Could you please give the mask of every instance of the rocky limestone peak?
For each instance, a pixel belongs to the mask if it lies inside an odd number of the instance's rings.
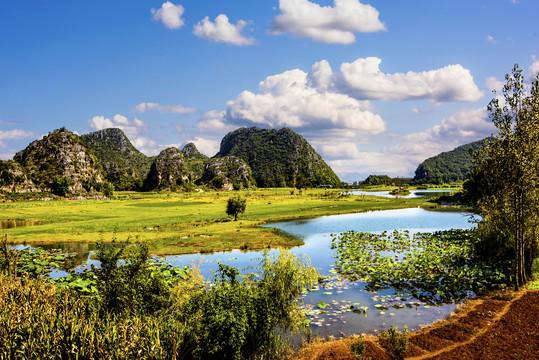
[[[200,181],[202,183],[207,184],[219,190],[238,190],[246,188],[251,188],[256,186],[251,169],[247,163],[238,157],[232,156],[226,156],[221,158],[215,158],[211,159],[204,169],[204,172]]]
[[[113,128],[109,128],[80,136],[92,150],[103,166],[107,180],[112,183],[117,190],[139,190],[150,169],[152,159],[143,154],[133,146],[121,129]]]
[[[91,150],[88,149],[80,137],[65,128],[61,128],[50,133],[39,140],[34,141],[25,149],[15,154],[14,159],[24,167],[31,181],[37,186],[45,190],[54,190],[56,178],[65,178],[69,183],[69,189],[71,193],[91,192],[100,183],[104,181],[101,165]]]
[[[288,128],[278,129],[262,129],[255,127],[250,128],[241,128],[227,134],[221,142],[220,151],[215,157],[221,157],[231,155],[239,157],[251,167],[254,179],[259,187],[309,187],[323,185],[340,186],[340,181],[333,171],[315,151],[309,143],[300,135]]]
[[[82,136],[85,142],[92,148],[97,147],[101,147],[105,144],[108,144],[108,151],[119,152],[139,152],[133,146],[121,129],[115,128],[107,128],[90,133]]]
[[[195,144],[191,142],[187,144],[183,147],[181,151],[183,154],[186,160],[203,160],[208,159],[208,157],[199,152]]]
[[[189,176],[189,170],[187,166],[187,163],[182,153],[178,148],[170,147],[160,152],[152,164],[144,185],[145,190],[166,189],[172,189],[186,184],[190,181]]]

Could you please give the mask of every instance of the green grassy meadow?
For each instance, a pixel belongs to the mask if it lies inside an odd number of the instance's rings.
[[[148,193],[118,192],[115,200],[47,201],[21,202],[0,204],[0,220],[21,220],[32,221],[40,225],[5,229],[1,231],[8,235],[9,243],[48,244],[58,242],[94,242],[101,239],[107,242],[113,239],[148,242],[153,254],[165,255],[220,251],[235,249],[258,249],[272,247],[288,247],[302,245],[302,240],[290,238],[271,229],[258,227],[267,222],[299,219],[328,215],[412,207],[434,207],[438,206],[423,199],[393,199],[369,196],[342,195],[336,190],[312,189],[302,191],[290,189],[258,189],[240,192],[247,200],[246,212],[240,215],[238,221],[232,221],[225,213],[227,199],[237,192],[179,193]]]

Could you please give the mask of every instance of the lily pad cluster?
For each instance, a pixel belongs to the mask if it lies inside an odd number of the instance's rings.
[[[9,249],[4,245],[0,259],[0,269],[8,274],[16,277],[25,276],[31,278],[45,278],[49,276],[50,272],[54,269],[58,269],[63,267],[66,261],[71,255],[63,253],[60,249],[52,249],[46,250],[39,248]]]
[[[373,291],[392,287],[397,291],[430,304],[439,304],[455,301],[492,287],[501,286],[507,281],[503,272],[475,259],[473,255],[473,245],[476,240],[475,230],[448,230],[431,233],[417,233],[412,236],[408,231],[399,231],[377,234],[351,231],[333,237],[331,247],[335,252],[336,261],[335,268],[341,275],[353,281],[365,281],[367,290]]]

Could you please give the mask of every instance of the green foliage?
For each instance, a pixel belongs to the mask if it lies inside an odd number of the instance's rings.
[[[473,161],[472,154],[478,151],[484,145],[484,140],[480,140],[472,143],[460,146],[451,151],[442,153],[433,157],[427,159],[419,165],[415,172],[414,182],[418,183],[441,184],[466,180],[473,165]]]
[[[7,233],[0,245],[0,272],[8,276],[32,278],[32,279],[45,278],[49,275],[52,269],[56,269],[62,266],[65,262],[66,256],[58,250],[45,250],[40,248],[10,249],[7,244]]]
[[[111,311],[139,311],[150,313],[170,306],[170,285],[166,280],[164,272],[155,270],[148,261],[149,251],[147,244],[141,243],[128,247],[127,243],[106,245],[98,241],[97,248],[97,258],[101,263],[101,268],[91,270],[96,276],[99,294],[102,299],[105,308]],[[121,259],[124,264],[119,264]]]
[[[67,177],[61,177],[55,176],[51,188],[53,193],[56,195],[60,196],[65,197],[71,194],[71,188],[70,190],[71,183],[71,179]]]
[[[42,138],[31,143],[23,150],[15,154],[14,160],[20,164],[28,177],[36,186],[46,190],[50,189],[53,193],[63,196],[72,193],[66,191],[65,182],[67,178],[71,181],[70,186],[79,187],[84,179],[98,179],[102,177],[102,167],[97,159],[79,136],[63,128],[51,132]]]
[[[234,221],[237,221],[237,216],[240,214],[245,212],[246,208],[246,198],[241,197],[241,195],[236,195],[231,197],[227,200],[227,204],[226,211],[227,215],[232,216],[234,217]]]
[[[12,168],[7,161],[0,161],[0,187],[9,186],[13,184],[15,180],[15,176],[13,175],[11,171]]]
[[[27,277],[13,278],[0,273],[0,358],[62,359],[231,359],[255,359],[278,358],[283,352],[285,343],[279,335],[284,331],[296,331],[307,326],[296,300],[298,295],[316,281],[317,274],[307,261],[296,257],[288,252],[280,252],[278,259],[266,255],[262,260],[258,276],[250,275],[240,281],[237,269],[221,266],[216,283],[206,288],[191,272],[179,281],[165,282],[175,295],[166,307],[153,311],[122,311],[111,307],[106,295],[100,296],[82,291],[70,286],[54,286],[39,280],[31,281]],[[129,261],[135,262],[143,258],[143,249],[131,249],[136,253],[123,266],[113,262],[130,249],[116,245],[111,249],[101,249],[101,259],[108,263],[103,274],[93,273],[101,280],[107,272],[125,278],[133,268],[128,265]],[[130,294],[139,299],[139,293],[146,294],[148,289],[137,281],[132,281],[135,291]],[[118,291],[119,298],[131,291],[121,286]],[[156,265],[163,274],[171,268]],[[156,273],[146,272],[145,277],[154,278]],[[97,291],[104,291],[101,283]],[[274,297],[276,291],[283,293]],[[120,307],[126,304],[116,303]]]
[[[146,315],[141,313],[125,316],[100,310],[100,303],[91,297],[78,295],[68,288],[59,288],[41,281],[30,281],[24,278],[8,278],[0,274],[0,358],[5,359],[162,359],[189,359],[190,349],[185,340],[186,324],[179,322],[168,312],[161,312],[151,315]]]
[[[306,328],[307,324],[297,302],[297,297],[307,288],[311,287],[316,281],[318,277],[316,272],[307,261],[296,257],[289,252],[281,251],[278,258],[270,257],[267,252],[261,262],[259,274],[249,276],[239,282],[239,274],[236,269],[221,264],[217,276],[217,282],[211,287],[191,297],[184,311],[185,317],[191,319],[194,329],[192,341],[195,345],[195,358],[204,359],[212,357],[223,359],[277,358],[283,353],[285,342],[278,333],[284,331],[296,331]]]
[[[474,168],[465,189],[475,201],[476,208],[483,220],[478,224],[482,240],[478,243],[477,252],[485,258],[489,258],[495,262],[504,262],[513,258],[512,268],[515,288],[525,284],[530,273],[533,262],[539,255],[539,216],[539,155],[537,151],[539,135],[539,74],[533,81],[531,92],[527,92],[521,69],[516,64],[511,74],[506,76],[506,84],[503,89],[505,103],[502,108],[497,99],[493,99],[488,106],[489,116],[498,130],[495,138],[487,144],[474,160]]]
[[[378,339],[379,344],[385,349],[392,359],[400,360],[404,359],[404,353],[408,348],[408,339],[409,331],[405,325],[403,332],[399,332],[397,327],[392,327],[392,325],[388,331],[382,331],[379,336]]]
[[[102,190],[103,194],[104,195],[108,198],[112,198],[114,195],[114,190],[115,190],[114,186],[111,182],[105,181],[102,186]]]
[[[351,342],[350,347],[350,351],[353,356],[358,360],[370,360],[371,358],[366,355],[367,353],[367,349],[364,337],[362,335],[357,337]]]
[[[115,189],[120,190],[141,190],[141,184],[149,171],[153,158],[147,157],[135,148],[120,129],[111,128],[97,131],[92,133],[80,136],[83,140],[94,153],[104,168],[106,179],[114,185]]]
[[[489,289],[502,287],[508,280],[503,271],[494,264],[478,261],[474,254],[474,245],[478,235],[472,230],[449,230],[440,232],[415,234],[413,238],[406,232],[382,233],[381,235],[350,231],[332,239],[332,248],[336,253],[337,261],[335,265],[336,270],[344,276],[353,280],[361,280],[367,282],[367,289],[376,290],[390,287],[426,302],[441,303],[467,297],[470,291],[480,292]]]

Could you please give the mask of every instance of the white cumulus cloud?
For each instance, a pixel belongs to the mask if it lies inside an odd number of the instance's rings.
[[[478,109],[463,109],[442,120],[440,124],[421,132],[407,135],[402,138],[403,143],[387,148],[385,152],[396,153],[407,153],[413,155],[421,155],[425,159],[441,152],[451,150],[460,145],[468,143],[488,137],[495,133],[495,126],[488,120],[487,111],[483,108]]]
[[[157,9],[153,8],[151,10],[153,20],[157,21],[161,21],[167,28],[174,29],[179,29],[184,25],[184,21],[181,17],[184,12],[183,6],[179,4],[175,5],[169,1],[167,1],[162,4],[161,8]]]
[[[234,25],[230,23],[228,18],[225,14],[221,14],[216,17],[213,23],[208,16],[193,26],[193,33],[198,37],[206,40],[218,42],[223,42],[239,46],[244,45],[251,45],[255,43],[255,39],[251,37],[246,37],[241,34],[241,32],[248,22],[243,20],[240,20]]]
[[[248,91],[242,92],[235,100],[227,101],[226,119],[235,124],[258,124],[276,128],[281,127],[328,129],[333,128],[352,129],[359,132],[375,134],[385,131],[385,124],[380,116],[370,111],[370,102],[357,100],[345,94],[326,91],[327,76],[329,64],[323,62],[315,64],[309,74],[297,69],[268,77],[259,84],[260,93],[256,94]]]
[[[361,99],[398,100],[425,99],[436,101],[478,101],[483,95],[474,82],[473,77],[468,69],[463,68],[460,64],[450,65],[440,69],[420,72],[413,72],[389,74],[383,73],[379,67],[381,59],[374,57],[360,58],[351,63],[342,63],[341,68],[341,74],[336,78],[337,86],[341,87],[342,91]]]
[[[18,129],[12,129],[14,130],[10,130],[6,131],[0,130],[0,141],[4,140],[21,139],[34,137],[34,133]]]
[[[188,144],[190,142],[194,143],[198,150],[203,154],[210,157],[215,155],[219,150],[220,146],[220,141],[218,140],[207,139],[199,137],[195,137],[195,138],[187,141]]]
[[[539,72],[539,60],[532,62],[532,64],[529,68],[529,73],[530,77],[535,78]],[[534,59],[535,61],[535,58]]]
[[[220,133],[232,131],[236,127],[226,121],[226,111],[220,111],[212,110],[202,115],[197,122],[197,128],[201,131],[205,133]]]
[[[278,34],[290,32],[300,38],[310,38],[316,41],[329,43],[348,44],[355,42],[355,33],[364,32],[374,32],[386,30],[385,26],[379,19],[379,13],[372,5],[363,4],[358,0],[334,0],[334,6],[321,6],[306,0],[279,0],[280,14],[273,18],[271,33]]]
[[[163,105],[156,102],[142,102],[134,107],[134,111],[140,112],[144,112],[154,110],[164,113],[177,113],[181,114],[188,113],[193,113],[198,110],[195,108],[189,107],[179,104],[167,105]]]

